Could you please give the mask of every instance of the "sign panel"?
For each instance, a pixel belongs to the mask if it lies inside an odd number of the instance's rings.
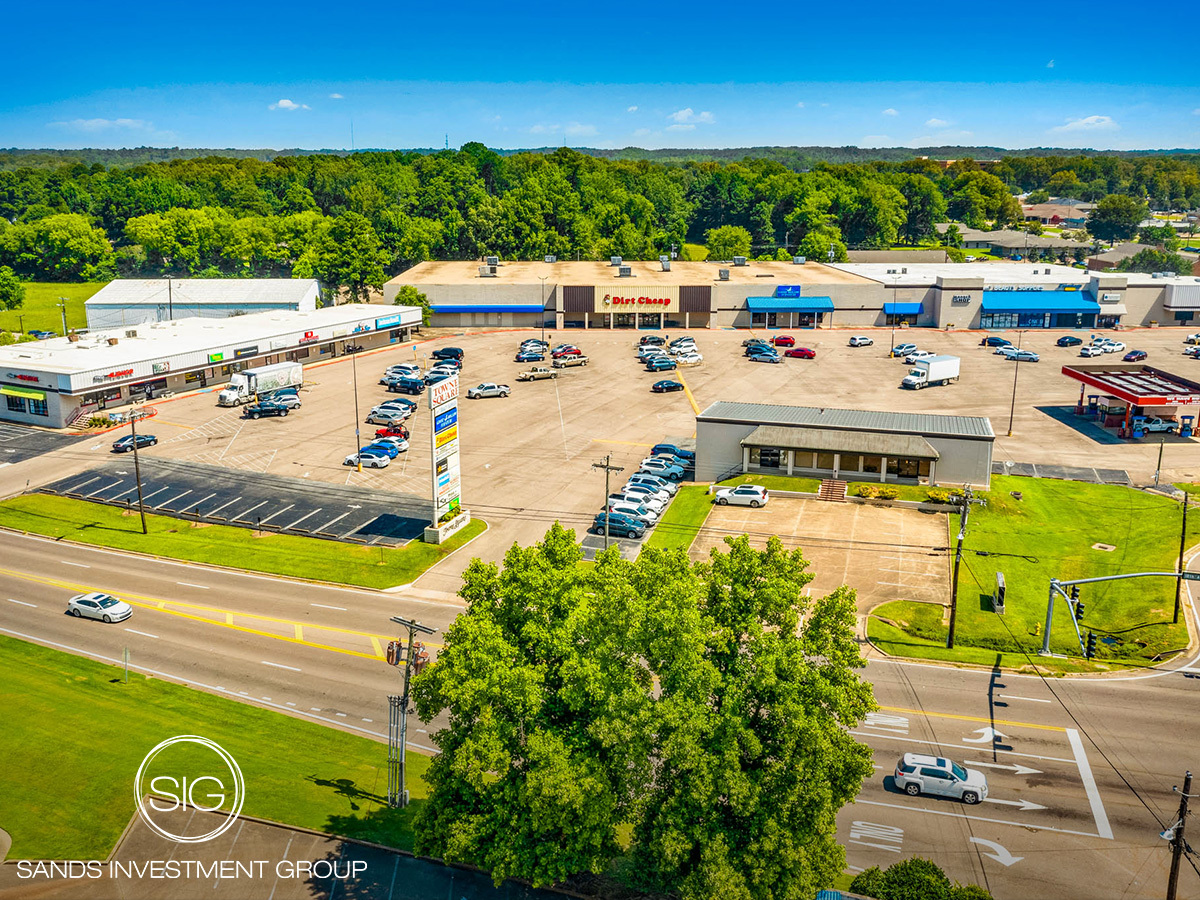
[[[440,406],[457,400],[459,396],[459,377],[455,375],[447,379],[430,386],[428,393],[430,409],[435,409]]]
[[[434,507],[433,526],[437,527],[444,518],[458,510],[460,506],[459,431],[458,414],[459,378],[457,375],[429,387],[429,399],[431,414],[431,494]]]
[[[434,419],[434,428],[435,432],[440,432],[457,423],[458,417],[458,411],[456,405],[442,413],[435,414]]]
[[[233,358],[238,359],[253,356],[259,353],[259,348],[256,344],[252,346],[235,349]]]
[[[401,313],[384,317],[376,318],[375,325],[375,329],[383,329],[397,326],[401,324]]]
[[[1200,572],[1195,572],[1185,571],[1181,574],[1184,580],[1193,581],[1200,581]]]
[[[779,285],[775,288],[774,295],[777,298],[784,298],[793,299],[801,297],[802,293],[802,286],[798,285]]]
[[[594,285],[594,312],[616,312],[675,313],[679,312],[679,286],[651,285],[640,286],[626,282],[617,284]]]
[[[220,362],[224,360],[224,353],[211,353],[207,355],[207,359],[210,364]]]
[[[1110,293],[1102,293],[1099,298],[1100,303],[1119,303],[1122,299],[1122,294],[1118,292],[1114,292]]]

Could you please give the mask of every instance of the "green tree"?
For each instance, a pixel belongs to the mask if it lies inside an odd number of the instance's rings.
[[[336,302],[337,295],[344,290],[349,296],[350,302],[369,302],[371,289],[380,290],[386,277],[384,270],[387,259],[375,230],[364,216],[355,212],[344,212],[323,224],[323,232],[313,245],[299,259],[292,270],[295,277],[320,279],[325,293]]]
[[[536,547],[509,549],[502,569],[475,559],[464,574],[460,594],[469,605],[449,629],[439,660],[413,684],[418,713],[427,720],[446,712],[450,724],[432,738],[441,750],[426,775],[433,792],[417,817],[417,851],[486,867],[497,881],[514,875],[544,885],[581,872],[603,872],[620,852],[621,829],[632,825],[631,866],[639,885],[691,900],[715,895],[749,899],[811,895],[844,867],[844,851],[835,841],[834,817],[871,772],[871,752],[846,732],[874,706],[870,688],[853,670],[863,664],[854,638],[855,594],[846,587],[818,600],[804,596],[812,577],[799,551],[786,551],[777,537],[757,551],[741,536],[701,565],[680,552],[644,551],[636,562],[622,560],[614,547],[584,571],[574,534],[556,524]]]
[[[824,225],[809,230],[802,240],[798,249],[798,255],[821,262],[833,261],[838,262],[844,262],[848,260],[848,253],[846,245],[842,238],[840,230],[836,225]],[[829,255],[831,249],[833,252],[832,261]]]
[[[1134,236],[1140,223],[1148,214],[1148,208],[1144,202],[1125,194],[1109,194],[1100,200],[1087,217],[1088,230],[1095,238],[1112,243],[1118,240],[1129,240]]]
[[[25,287],[10,268],[6,266],[0,266],[0,308],[7,310],[14,310],[22,307],[25,297]]]
[[[1187,258],[1173,252],[1150,249],[1145,249],[1119,262],[1114,269],[1120,272],[1134,272],[1147,273],[1171,271],[1181,274],[1191,274],[1192,264]]]
[[[946,247],[960,248],[963,244],[963,239],[957,224],[950,223],[943,234],[941,240],[942,245]]]
[[[1078,198],[1084,187],[1073,170],[1062,170],[1052,175],[1047,184],[1047,189],[1051,196],[1063,198]]]
[[[1034,220],[1029,220],[1024,223],[1023,228],[1024,231],[1032,235],[1043,235],[1044,229],[1040,221]]]
[[[427,326],[431,323],[431,310],[426,293],[420,292],[414,285],[401,285],[394,302],[395,305],[420,307],[422,315],[422,325]]]
[[[1050,193],[1044,189],[1041,189],[1030,192],[1026,197],[1026,203],[1033,205],[1047,203],[1050,199]]]
[[[940,867],[928,860],[920,858],[912,858],[892,864],[885,872],[874,866],[858,874],[851,883],[850,892],[881,900],[992,900],[991,894],[982,887],[972,884],[952,884]]]
[[[112,277],[114,270],[113,250],[103,231],[91,224],[87,217],[77,214],[56,214],[28,223],[19,223],[0,231],[0,264],[7,265],[24,277],[55,281],[102,280]]]
[[[708,249],[709,259],[718,260],[730,260],[735,256],[748,256],[751,248],[751,234],[747,229],[739,226],[726,225],[708,230],[705,234],[705,242]]]
[[[1142,243],[1161,246],[1170,251],[1178,250],[1181,244],[1176,231],[1171,225],[1165,224],[1160,226],[1152,226],[1142,227],[1138,233],[1138,241]]]

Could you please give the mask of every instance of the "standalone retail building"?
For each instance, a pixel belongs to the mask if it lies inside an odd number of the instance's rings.
[[[890,483],[967,484],[986,488],[990,483],[994,436],[989,419],[980,417],[788,406],[772,404],[716,401],[696,418],[696,480],[717,481],[739,473],[755,472]]]
[[[85,302],[88,328],[93,330],[145,324],[192,317],[221,318],[273,311],[313,311],[316,307],[320,292],[318,282],[312,279],[119,279],[111,282]]]
[[[406,340],[421,323],[421,310],[414,307],[389,307],[352,304],[304,312],[261,313],[222,319],[189,318],[0,347],[0,419],[52,427],[66,427],[81,416],[186,390],[224,385],[232,373],[246,368],[289,360],[307,363],[337,357],[356,345],[366,349]]]

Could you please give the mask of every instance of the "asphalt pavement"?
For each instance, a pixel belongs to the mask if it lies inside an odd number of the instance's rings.
[[[0,423],[0,466],[13,465],[73,445],[81,439],[73,436],[45,431],[8,423]]]

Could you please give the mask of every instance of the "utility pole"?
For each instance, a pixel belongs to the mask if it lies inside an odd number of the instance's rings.
[[[622,472],[624,467],[614,466],[610,465],[611,453],[604,457],[603,463],[592,463],[591,469],[602,469],[605,473],[605,501],[603,506],[605,513],[605,519],[604,540],[603,549],[607,550],[610,538],[609,529],[608,498],[610,494],[610,472]]]
[[[1184,495],[1182,514],[1182,524],[1180,538],[1178,569],[1182,575],[1185,567],[1184,555],[1186,548],[1187,522],[1187,514],[1190,498],[1186,491]],[[1176,586],[1173,619],[1173,624],[1177,624],[1179,620],[1181,605],[1182,577],[1176,580]]]
[[[136,431],[136,421],[143,417],[137,409],[130,411],[130,421],[135,471],[135,477],[141,525],[143,536],[148,533],[144,508],[143,494],[138,453],[138,441]]]
[[[416,631],[428,635],[436,633],[436,629],[425,626],[414,620],[392,617],[391,621],[404,627],[409,631],[404,662],[403,685],[403,693],[399,701],[399,725],[398,742],[393,740],[392,721],[389,722],[389,773],[388,802],[390,807],[406,807],[408,803],[408,793],[405,787],[406,765],[405,758],[407,717],[410,694],[410,682],[414,666],[414,638]],[[394,775],[398,771],[398,780]],[[391,707],[398,705],[393,702]]]
[[[960,530],[957,539],[957,546],[951,588],[950,614],[948,632],[946,645],[947,649],[953,649],[955,635],[957,604],[957,597],[959,573],[970,505],[971,497],[970,488],[965,488],[962,505]]]
[[[1015,366],[1011,405],[1010,408],[1010,418],[1008,427],[1007,436],[1013,436],[1013,424],[1015,413],[1015,403],[1017,387],[1017,380],[1019,371],[1020,361],[1019,356],[1014,361]],[[1021,347],[1021,340],[1024,332],[1018,331],[1018,337],[1017,350],[1020,351]]]
[[[68,332],[65,310],[66,310],[67,298],[63,297],[59,297],[60,302],[54,305],[59,306],[62,320],[63,336],[66,337]]]
[[[360,423],[358,396],[356,363],[357,349],[351,351],[352,359],[353,382],[354,398],[355,422],[355,455],[357,463],[357,471],[361,473],[362,469],[360,434]]]
[[[541,339],[544,343],[545,333],[545,285],[547,276],[538,276],[541,283],[541,300],[542,310],[540,318],[541,330]]]
[[[1178,877],[1181,857],[1187,846],[1184,836],[1189,803],[1192,778],[1192,773],[1188,770],[1185,774],[1184,786],[1181,795],[1177,824],[1167,831],[1174,831],[1171,841],[1172,855],[1167,892],[1167,900],[1177,900]],[[1173,785],[1173,792],[1178,792],[1178,788]]]
[[[1165,444],[1165,436],[1160,439],[1160,445],[1154,480],[1154,484],[1156,488],[1159,486],[1159,482],[1162,464],[1163,453]]]
[[[173,320],[173,303],[172,280],[169,275],[167,279],[168,283],[168,316],[169,320]]]

